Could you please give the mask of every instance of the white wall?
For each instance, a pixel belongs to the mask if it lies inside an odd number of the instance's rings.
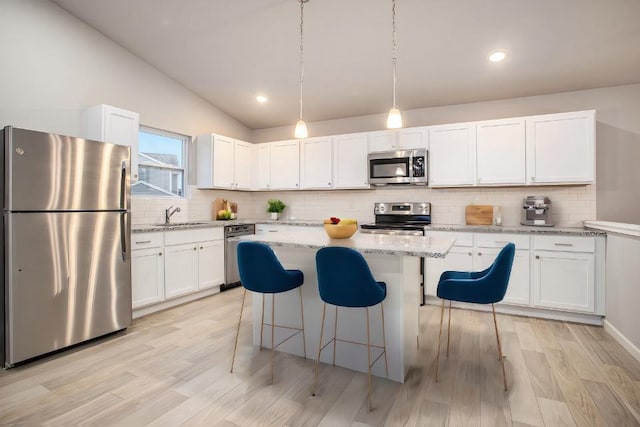
[[[597,219],[640,224],[640,168],[637,163],[640,158],[640,84],[630,85],[501,100],[403,111],[403,119],[406,127],[451,123],[593,109],[597,111],[596,115],[597,163],[597,184],[595,200],[597,199]],[[335,120],[308,123],[308,128],[311,136],[331,135],[384,129],[386,113]],[[293,126],[254,130],[251,141],[260,142],[291,139],[293,132]],[[550,190],[542,188],[540,194],[548,194]],[[593,214],[587,210],[585,217],[590,218]],[[482,195],[483,190],[472,190]],[[437,192],[448,190],[433,190]]]

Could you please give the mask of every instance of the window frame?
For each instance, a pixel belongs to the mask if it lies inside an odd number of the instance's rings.
[[[141,124],[139,126],[138,132],[141,132],[182,140],[182,152],[183,166],[181,167],[168,166],[158,167],[158,169],[183,171],[183,195],[156,195],[152,196],[144,195],[138,195],[131,193],[131,198],[162,199],[187,199],[188,173],[188,168],[189,164],[188,157],[188,148],[192,140],[191,136],[176,132],[157,128]],[[138,182],[140,182],[140,167],[145,165],[138,162]],[[138,144],[136,156],[142,153]],[[146,182],[150,185],[153,186],[153,183]]]

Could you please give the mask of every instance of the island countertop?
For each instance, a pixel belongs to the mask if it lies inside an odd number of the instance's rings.
[[[404,236],[392,235],[357,233],[348,239],[330,239],[320,227],[304,233],[294,232],[282,232],[259,235],[249,235],[233,238],[235,240],[261,242],[276,247],[281,247],[315,249],[331,246],[339,246],[352,248],[364,254],[372,254],[440,258],[444,258],[455,242],[455,239],[443,237]]]

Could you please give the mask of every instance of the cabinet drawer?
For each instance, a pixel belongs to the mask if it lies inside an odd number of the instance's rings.
[[[530,239],[528,235],[497,233],[476,233],[476,247],[493,248],[501,248],[510,242],[514,243],[517,249],[529,249],[530,246],[529,241]]]
[[[425,234],[428,236],[433,236],[447,238],[455,239],[454,247],[473,247],[473,233],[459,232],[437,231],[429,231],[427,230]]]
[[[212,240],[220,240],[224,239],[224,231],[222,227],[214,227],[210,228],[206,228],[185,230],[165,231],[165,245],[173,245],[191,243]]]
[[[131,236],[131,242],[132,250],[141,249],[161,247],[163,244],[163,232],[150,232],[148,233],[133,233]]]
[[[566,251],[564,252],[587,252],[591,253],[595,252],[595,239],[591,237],[559,236],[534,236],[534,249],[539,250]]]

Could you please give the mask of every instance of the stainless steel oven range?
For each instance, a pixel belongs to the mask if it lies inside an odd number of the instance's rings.
[[[400,235],[411,235],[424,236],[425,232],[424,227],[431,224],[431,204],[428,202],[395,202],[391,203],[375,203],[374,208],[375,222],[370,224],[361,224],[361,233]],[[424,288],[424,258],[422,258],[420,264],[420,281],[421,305],[425,305]]]
[[[237,249],[238,241],[228,240],[233,237],[255,234],[255,224],[241,224],[239,225],[230,225],[224,227],[225,243],[225,283],[220,287],[221,291],[241,285],[238,269],[237,260]]]

